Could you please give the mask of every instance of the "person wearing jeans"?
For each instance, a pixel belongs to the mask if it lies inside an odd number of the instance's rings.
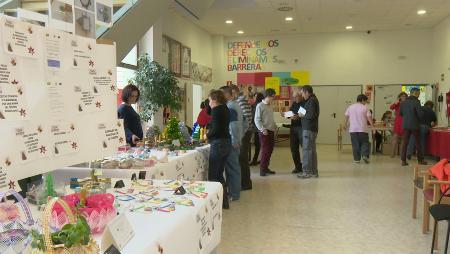
[[[316,147],[316,142],[318,131],[318,122],[320,111],[319,102],[317,98],[313,92],[313,88],[309,85],[304,85],[301,90],[302,95],[305,100],[304,108],[306,112],[302,113],[299,112],[299,116],[301,119],[302,126],[303,152],[303,172],[297,176],[300,178],[305,179],[319,176],[318,171],[318,163]]]
[[[420,90],[417,88],[412,88],[410,94],[411,94],[405,101],[400,104],[400,114],[403,118],[404,140],[403,138],[401,158],[402,161],[401,166],[407,166],[406,157],[407,150],[408,144],[412,134],[416,140],[418,164],[423,165],[428,165],[424,160],[423,155],[419,132],[420,125],[419,118],[420,102],[418,98],[420,94]]]
[[[225,171],[230,193],[229,194],[231,201],[236,201],[240,199],[241,183],[241,167],[239,161],[240,150],[243,133],[243,114],[237,102],[233,96],[231,87],[227,86],[224,86],[220,88],[224,93],[224,95],[227,100],[227,106],[229,110],[229,128],[231,139],[231,147],[230,152],[227,157]]]
[[[365,163],[369,163],[369,156],[370,154],[369,145],[368,122],[371,126],[373,124],[373,120],[371,112],[366,105],[368,101],[368,97],[363,94],[357,95],[357,102],[348,107],[345,114],[345,121],[343,127],[345,131],[349,124],[349,131],[351,139],[354,161],[356,163],[360,163],[361,157]]]
[[[274,120],[273,112],[272,108],[270,104],[274,98],[276,94],[274,89],[269,88],[265,92],[263,101],[259,103],[256,107],[254,123],[258,129],[261,147],[261,152],[260,175],[265,176],[269,174],[275,174],[275,172],[269,169],[270,160],[274,147],[274,133],[276,129],[276,124]]]
[[[420,112],[419,117],[420,125],[419,129],[420,141],[422,148],[423,153],[426,154],[427,148],[427,141],[429,133],[429,129],[437,125],[437,119],[436,114],[433,110],[434,104],[432,101],[427,101],[424,105],[424,106],[420,108]],[[412,135],[410,141],[408,145],[407,158],[410,160],[416,146],[415,145],[415,139]]]
[[[209,105],[211,109],[211,120],[208,126],[207,138],[210,145],[209,170],[208,171],[208,181],[213,181],[220,182],[223,186],[223,209],[229,209],[227,186],[224,177],[224,173],[226,161],[231,148],[231,144],[229,130],[229,111],[226,105],[226,100],[222,91],[218,90],[212,90],[209,96]]]

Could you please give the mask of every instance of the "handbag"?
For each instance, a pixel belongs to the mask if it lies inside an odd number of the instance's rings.
[[[19,254],[24,253],[31,242],[31,229],[35,224],[29,206],[20,194],[11,189],[5,192],[0,192],[0,199],[3,203],[0,203],[0,253],[15,253]],[[10,195],[14,196],[17,202],[9,201],[5,198]],[[20,215],[19,206],[22,210],[22,214],[26,217],[23,221]]]
[[[55,245],[52,240],[51,232],[51,228],[52,212],[55,204],[59,204],[64,210],[69,220],[69,224],[75,224],[76,222],[74,214],[72,210],[69,206],[63,199],[57,198],[51,198],[47,204],[44,211],[42,221],[42,229],[44,245],[45,251],[37,249],[33,249],[31,253],[34,254],[92,254],[96,254],[100,253],[100,249],[98,245],[92,237],[92,235],[89,236],[89,242],[85,245],[77,244],[72,246],[68,248],[64,246],[64,244]]]

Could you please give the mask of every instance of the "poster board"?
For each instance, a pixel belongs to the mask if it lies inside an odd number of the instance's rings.
[[[124,141],[123,123],[117,120],[117,107],[116,100],[117,94],[115,64],[116,52],[114,44],[100,44],[95,40],[72,35],[55,29],[26,23],[10,17],[0,17],[0,113],[0,132],[2,136],[0,143],[0,189],[9,188],[7,183],[63,167],[101,158],[115,154],[119,145]],[[83,105],[83,111],[79,110],[79,105]]]

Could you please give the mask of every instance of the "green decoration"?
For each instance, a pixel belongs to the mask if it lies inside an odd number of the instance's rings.
[[[57,197],[56,190],[55,192],[54,186],[54,182],[53,175],[50,173],[48,173],[45,178],[45,190],[47,194],[47,196],[56,197]]]
[[[288,78],[284,78],[282,79],[282,83],[286,84],[287,85],[295,85],[299,83],[299,79],[294,78],[290,77]]]
[[[162,108],[167,107],[172,110],[177,111],[181,109],[181,103],[179,99],[180,91],[177,80],[174,73],[169,70],[158,63],[150,60],[147,54],[146,54],[139,57],[138,64],[138,69],[135,77],[132,83],[135,83],[138,87],[140,91],[139,108],[139,112],[142,120],[147,121],[151,119],[152,115]]]
[[[86,220],[83,216],[79,215],[75,224],[68,224],[64,225],[60,231],[55,232],[51,234],[53,245],[57,245],[64,244],[64,247],[69,248],[75,245],[88,245],[89,243],[91,232],[90,228]],[[44,236],[34,229],[31,232],[32,238],[32,242],[31,244],[32,248],[38,249],[45,252]]]
[[[167,128],[167,140],[171,141],[179,139],[182,144],[182,135],[179,126],[179,122],[176,117],[172,117],[169,121],[166,128]]]

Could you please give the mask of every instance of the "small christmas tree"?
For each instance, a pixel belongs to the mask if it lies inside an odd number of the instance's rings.
[[[172,117],[169,121],[167,125],[167,132],[166,136],[168,141],[179,140],[181,141],[182,135],[180,131],[179,125],[179,121],[174,117]]]
[[[53,177],[51,173],[48,173],[45,178],[45,190],[47,194],[47,196],[56,197],[57,197],[56,190],[55,192],[54,185],[54,181]]]

